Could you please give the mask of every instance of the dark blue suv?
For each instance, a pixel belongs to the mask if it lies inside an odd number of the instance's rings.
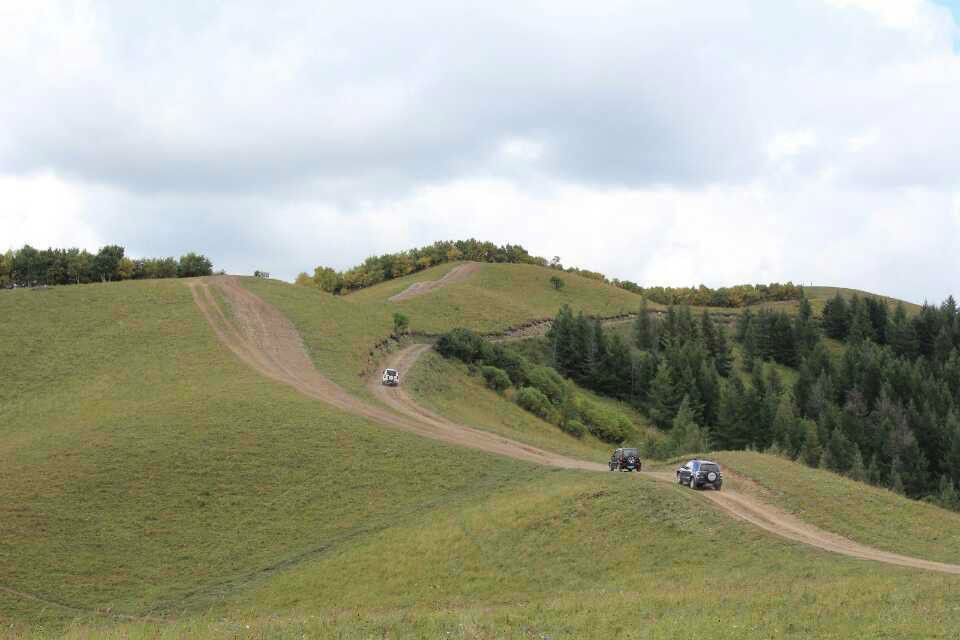
[[[706,486],[710,486],[716,490],[721,490],[723,478],[719,465],[713,461],[705,460],[690,460],[685,464],[678,468],[676,472],[677,484],[686,485],[693,489],[702,488]]]

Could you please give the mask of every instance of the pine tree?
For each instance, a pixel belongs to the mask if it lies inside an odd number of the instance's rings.
[[[573,323],[572,342],[575,359],[572,369],[568,375],[576,381],[583,384],[588,384],[593,374],[596,364],[594,339],[595,335],[594,327],[588,318],[581,311]]]
[[[897,355],[913,360],[918,353],[919,347],[916,332],[912,322],[908,319],[905,308],[902,302],[898,302],[895,308],[888,338],[890,344]]]
[[[725,335],[725,331],[723,327],[717,327],[710,315],[705,310],[701,317],[701,327],[700,334],[708,355],[713,361],[717,371],[720,375],[726,377],[730,370],[731,362],[731,357]]]
[[[955,412],[951,411],[948,414],[945,424],[945,430],[949,444],[943,460],[944,467],[948,470],[954,483],[960,485],[960,420]]]
[[[825,304],[823,312],[823,322],[824,328],[828,337],[839,340],[846,339],[849,329],[849,311],[847,307],[847,303],[838,291],[835,296]]]
[[[756,361],[760,354],[760,349],[758,331],[758,323],[755,319],[747,325],[743,341],[743,367],[745,371],[752,372],[756,366]]]
[[[942,507],[952,510],[956,510],[960,509],[960,498],[952,481],[946,475],[942,475],[940,479],[938,501]]]
[[[664,361],[659,367],[651,385],[650,394],[650,416],[656,425],[664,429],[670,426],[682,399],[680,395],[670,366]]]
[[[847,473],[848,477],[853,480],[862,482],[866,481],[868,476],[867,471],[864,466],[863,458],[859,448],[855,445],[854,445],[852,462]]]
[[[574,338],[575,330],[575,322],[572,311],[568,305],[563,305],[555,318],[546,336],[552,342],[553,362],[554,366],[564,377],[572,377],[577,367],[579,359]]]
[[[812,318],[812,307],[809,301],[805,296],[801,296],[798,313],[794,323],[794,331],[796,338],[796,349],[800,358],[805,357],[814,347],[819,339],[818,332]]]
[[[870,319],[867,306],[856,294],[852,299],[850,307],[851,311],[851,320],[848,339],[851,344],[858,344],[866,340],[876,340],[873,326]]]
[[[799,455],[799,460],[808,466],[815,468],[818,466],[823,452],[817,433],[817,426],[812,420],[802,420],[804,432],[804,440]]]
[[[803,434],[798,429],[798,420],[796,415],[793,401],[789,394],[783,394],[779,399],[773,425],[773,441],[780,450],[784,452],[792,458],[796,457],[803,442]]]
[[[843,433],[839,428],[834,428],[831,434],[828,442],[824,450],[824,454],[828,459],[827,464],[822,466],[839,473],[844,473],[852,466],[854,454],[853,451],[853,446]]]
[[[943,326],[940,330],[934,342],[934,357],[936,361],[941,364],[945,363],[954,349],[952,332],[947,326]]]
[[[898,458],[894,458],[891,468],[891,471],[888,488],[901,495],[905,495],[905,490],[900,471],[900,463]]]
[[[742,382],[738,376],[732,376],[727,383],[725,392],[721,394],[718,411],[717,428],[715,433],[716,445],[723,449],[744,449],[751,443],[751,436],[745,418],[746,391]]]
[[[753,313],[748,307],[738,318],[736,324],[736,330],[735,337],[736,341],[741,343],[744,342],[749,326],[753,319]]]
[[[658,344],[656,328],[654,320],[648,308],[647,302],[644,298],[637,317],[634,323],[634,340],[637,347],[642,350],[653,350],[657,348]]]
[[[871,462],[867,469],[867,478],[868,482],[876,486],[883,486],[883,476],[875,453],[871,458]]]
[[[685,453],[697,453],[709,450],[709,444],[706,432],[697,422],[689,398],[685,396],[676,415],[673,420],[671,429],[668,439],[672,450],[675,455]]]

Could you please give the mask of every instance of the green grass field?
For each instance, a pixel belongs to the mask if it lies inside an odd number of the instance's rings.
[[[80,609],[110,608],[127,613],[165,615],[178,610],[200,611],[311,557],[336,550],[342,544],[455,501],[466,500],[542,475],[545,471],[521,463],[450,447],[380,427],[320,404],[255,374],[221,347],[195,307],[187,287],[175,280],[4,292],[0,304],[8,329],[0,352],[0,520],[0,584]],[[75,616],[75,612],[4,594],[0,610],[0,629],[22,621],[53,623]]]
[[[672,638],[694,634],[723,639],[780,638],[949,638],[960,623],[960,578],[884,567],[783,542],[713,510],[701,496],[682,488],[628,475],[557,472],[465,505],[452,505],[355,541],[342,549],[298,565],[210,612],[163,629],[164,637],[375,638],[453,638],[474,640],[500,638]],[[72,638],[163,637],[155,625],[129,624],[106,628],[87,625],[68,634]]]
[[[668,638],[702,632],[717,638],[949,638],[960,625],[960,577],[924,573],[837,556],[781,540],[722,514],[697,493],[637,476],[552,470],[418,438],[330,408],[253,372],[222,347],[196,308],[184,281],[160,280],[0,292],[0,313],[6,328],[0,357],[0,636],[98,638],[264,637],[409,638]],[[558,293],[543,279],[552,272],[522,265],[485,265],[475,278],[396,305],[384,299],[410,284],[396,280],[342,299],[274,281],[245,279],[243,284],[289,314],[319,369],[349,390],[363,394],[363,375],[380,360],[374,348],[390,334],[394,309],[409,314],[413,330],[436,332],[461,324],[487,332],[552,314],[565,299],[599,316],[617,314],[638,299],[632,294],[571,275]],[[755,480],[771,501],[817,525],[875,546],[937,560],[957,561],[960,539],[941,530],[960,523],[959,516],[759,454],[721,453],[721,461]],[[601,462],[610,448],[591,439],[575,440],[488,391],[462,367],[430,353],[406,380],[414,396],[451,418],[549,449]],[[116,614],[162,618],[170,622],[126,622]],[[415,275],[432,280],[450,266]]]

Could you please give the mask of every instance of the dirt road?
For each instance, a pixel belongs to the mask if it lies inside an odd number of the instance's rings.
[[[387,299],[392,302],[397,302],[425,294],[431,291],[453,283],[462,281],[466,279],[480,268],[480,263],[474,262],[465,262],[450,270],[441,278],[437,280],[413,283],[405,290]]]
[[[369,389],[387,406],[383,407],[356,398],[316,371],[295,328],[279,311],[241,286],[235,277],[213,277],[189,283],[194,299],[220,340],[244,362],[267,377],[289,385],[306,395],[381,424],[445,442],[544,465],[605,472],[605,465],[565,457],[451,421],[420,406],[400,387],[382,387],[377,376],[369,381]],[[960,566],[913,558],[868,547],[810,525],[747,494],[727,489],[720,492],[706,491],[696,493],[732,515],[781,537],[828,551],[858,558],[929,571],[960,574]],[[385,366],[399,369],[404,375],[430,346],[413,345],[391,356]],[[648,472],[643,474],[658,481],[674,483],[675,479],[672,473]],[[220,308],[210,288],[218,288],[230,306],[229,314]]]
[[[568,468],[603,469],[603,465],[569,458],[522,444],[494,434],[451,423],[426,411],[416,411],[381,385],[371,385],[391,408],[382,407],[355,397],[317,371],[307,353],[300,336],[291,322],[275,308],[241,286],[235,277],[224,276],[207,278],[189,283],[194,300],[220,340],[245,363],[269,378],[291,386],[306,395],[353,414],[362,416],[384,425],[412,432],[428,438],[539,464]],[[230,305],[229,314],[220,308],[213,293],[215,287]]]

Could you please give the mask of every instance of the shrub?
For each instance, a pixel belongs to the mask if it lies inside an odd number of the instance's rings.
[[[501,393],[511,386],[511,379],[504,370],[493,366],[482,366],[481,373],[486,382],[487,386],[498,393]]]
[[[562,422],[561,427],[562,430],[578,438],[582,438],[588,430],[581,421],[573,419]]]
[[[529,373],[529,385],[535,387],[549,398],[549,399],[556,407],[562,405],[567,392],[563,377],[553,369],[549,367],[542,366],[538,366],[531,369]]]
[[[577,409],[588,430],[600,440],[611,443],[619,443],[632,436],[634,431],[632,423],[627,417],[618,411],[609,409],[599,404],[582,398]]]
[[[490,346],[476,333],[467,329],[456,328],[441,336],[435,347],[438,352],[445,357],[458,359],[468,364],[483,360],[485,355],[491,352]]]
[[[532,367],[528,359],[521,355],[505,349],[499,345],[491,345],[489,355],[486,360],[487,364],[498,367],[506,372],[515,387],[527,386],[529,382],[529,373]]]
[[[393,315],[394,335],[398,337],[401,336],[407,332],[409,328],[409,318],[405,315],[396,311]]]
[[[528,411],[549,422],[556,422],[556,413],[554,408],[547,397],[537,389],[532,387],[522,387],[517,395],[516,400],[517,404]]]

